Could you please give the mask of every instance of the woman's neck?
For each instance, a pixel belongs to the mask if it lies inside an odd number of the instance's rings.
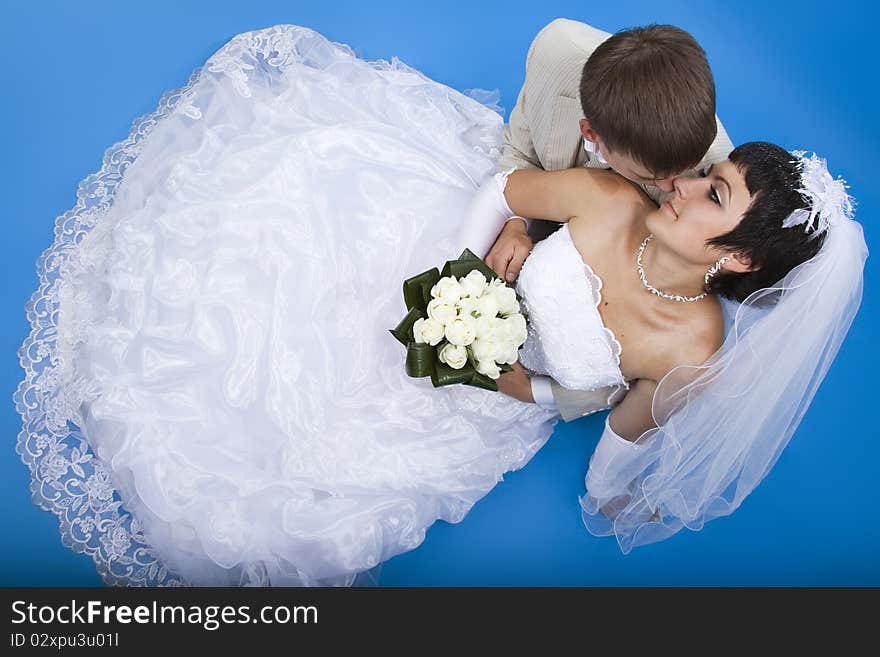
[[[690,263],[665,247],[655,239],[650,239],[640,259],[648,283],[660,291],[669,294],[689,297],[698,296],[704,292],[704,279],[707,268],[701,264]],[[639,243],[639,247],[648,234],[645,230]]]

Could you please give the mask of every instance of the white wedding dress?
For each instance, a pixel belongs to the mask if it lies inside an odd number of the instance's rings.
[[[456,523],[510,471],[523,467],[550,437],[559,414],[499,393],[462,385],[433,388],[428,378],[412,379],[404,371],[405,349],[388,333],[405,314],[402,281],[459,254],[450,253],[466,207],[479,184],[496,170],[503,120],[494,108],[427,78],[399,61],[370,63],[307,28],[282,25],[236,36],[195,72],[185,87],[165,95],[157,112],[134,123],[130,138],[108,150],[102,170],[81,183],[77,206],[58,220],[55,243],[39,262],[41,285],[27,308],[33,329],[20,354],[27,375],[15,397],[24,422],[18,450],[33,472],[34,501],[59,515],[65,545],[92,556],[110,584],[283,585],[345,585],[386,559],[418,546],[437,518]],[[535,247],[516,282],[531,323],[520,361],[532,372],[550,375],[565,386],[585,390],[626,384],[619,368],[620,347],[598,313],[601,282],[581,259],[565,226]]]

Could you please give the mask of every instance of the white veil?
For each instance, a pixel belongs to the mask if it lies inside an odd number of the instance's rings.
[[[725,299],[726,335],[722,347],[700,367],[678,366],[661,379],[653,397],[652,411],[656,426],[642,434],[635,443],[643,447],[617,452],[597,485],[580,498],[583,522],[590,533],[599,536],[614,534],[624,555],[636,546],[662,541],[685,527],[698,532],[707,520],[731,514],[770,471],[799,424],[844,339],[862,300],[864,264],[868,254],[861,225],[852,219],[852,205],[843,181],[830,178],[824,160],[795,151],[802,164],[802,192],[809,200],[813,211],[798,210],[786,219],[784,226],[804,224],[816,234],[828,229],[823,245],[814,257],[796,267],[774,286],[756,291],[740,304]]]

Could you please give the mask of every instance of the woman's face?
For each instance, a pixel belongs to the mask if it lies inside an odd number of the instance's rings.
[[[751,199],[743,176],[729,159],[703,170],[700,177],[678,177],[673,180],[674,191],[667,201],[647,217],[646,225],[658,241],[687,261],[710,266],[720,258],[731,254],[715,247],[706,246],[706,241],[728,232],[737,226],[749,206]],[[744,271],[748,269],[736,260],[732,260],[724,265],[725,270]]]

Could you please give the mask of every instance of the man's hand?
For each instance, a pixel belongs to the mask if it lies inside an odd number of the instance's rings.
[[[485,259],[486,264],[496,272],[501,278],[509,283],[515,281],[525,260],[531,252],[533,245],[532,240],[528,233],[524,222],[517,219],[508,220]]]
[[[531,380],[529,376],[518,361],[512,364],[512,371],[504,373],[496,380],[499,391],[503,393],[525,402],[534,403],[534,399],[531,389]]]

